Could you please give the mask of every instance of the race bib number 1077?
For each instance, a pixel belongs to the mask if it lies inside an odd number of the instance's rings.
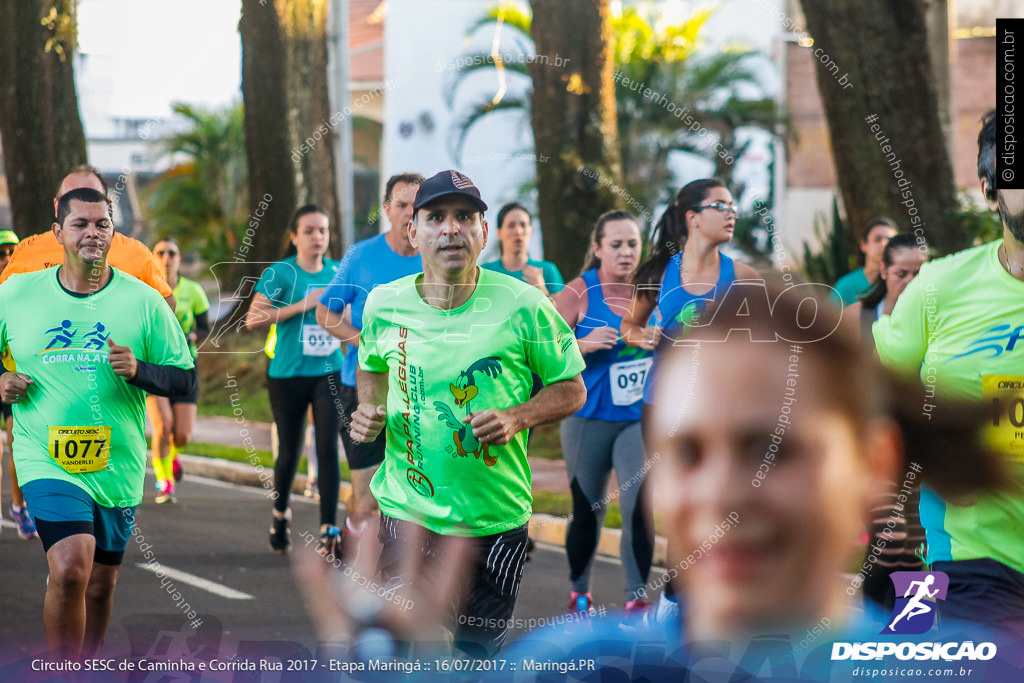
[[[102,471],[107,468],[109,462],[111,426],[50,426],[49,431],[49,452],[67,472],[74,474]]]
[[[989,444],[996,450],[1008,456],[1013,462],[1024,462],[1024,376],[1000,375],[983,375],[983,397],[994,409],[994,415],[987,435]]]

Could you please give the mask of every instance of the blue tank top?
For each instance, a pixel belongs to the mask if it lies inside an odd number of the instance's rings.
[[[614,422],[640,420],[643,389],[652,363],[652,352],[628,346],[620,338],[614,347],[593,352],[585,355],[586,367],[581,373],[587,389],[586,404],[575,414],[579,417]],[[583,319],[577,323],[575,333],[577,338],[581,338],[602,327],[607,326],[619,331],[623,318],[610,310],[605,301],[596,269],[592,269],[582,274],[588,295],[588,306]]]
[[[719,276],[712,290],[700,295],[693,294],[683,288],[680,277],[682,252],[675,254],[670,260],[664,273],[656,304],[657,324],[662,326],[664,335],[670,338],[676,337],[705,310],[707,303],[723,296],[735,280],[734,260],[719,251],[720,261],[720,271]],[[652,403],[654,381],[648,381],[644,387],[643,403]]]

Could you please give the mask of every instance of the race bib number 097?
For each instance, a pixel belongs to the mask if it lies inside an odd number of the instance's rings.
[[[107,468],[109,462],[111,426],[50,426],[48,440],[50,455],[69,473],[76,474],[101,471]]]
[[[646,380],[653,362],[653,358],[643,358],[643,359],[613,364],[610,368],[610,376],[612,399],[613,404],[619,406],[626,406],[631,405],[643,397],[643,391]]]

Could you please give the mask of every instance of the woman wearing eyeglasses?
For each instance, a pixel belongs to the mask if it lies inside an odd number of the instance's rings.
[[[682,188],[655,226],[655,240],[650,257],[637,271],[634,281],[636,286],[630,314],[623,318],[621,330],[623,338],[629,345],[651,350],[655,349],[663,333],[672,336],[702,312],[706,304],[722,296],[735,279],[758,278],[757,272],[749,266],[737,263],[720,251],[720,247],[732,239],[737,212],[732,196],[721,180],[711,178],[693,181]],[[655,325],[647,325],[653,313]]]
[[[708,303],[720,299],[736,279],[759,279],[758,273],[750,266],[735,261],[720,251],[720,246],[732,240],[737,211],[731,194],[720,179],[709,178],[692,181],[679,190],[674,201],[662,215],[655,227],[655,240],[649,259],[639,267],[634,278],[634,293],[629,312],[622,318],[621,336],[627,345],[655,351],[663,335],[673,338],[679,338],[687,326],[700,316]],[[658,605],[659,621],[679,613],[670,583]],[[642,427],[646,436],[653,393],[653,380],[647,379],[643,392]]]
[[[153,427],[152,449],[154,470],[157,478],[157,503],[175,502],[175,482],[182,477],[182,469],[177,457],[181,449],[190,441],[197,410],[198,382],[195,391],[189,395],[168,397],[147,396],[147,412]],[[210,305],[204,290],[197,282],[180,276],[181,254],[180,248],[176,241],[170,238],[165,238],[154,245],[154,253],[163,270],[176,302],[175,313],[188,341],[193,360],[197,360],[197,343],[206,338],[210,331],[208,316]]]

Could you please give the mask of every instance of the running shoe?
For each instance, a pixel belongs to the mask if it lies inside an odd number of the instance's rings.
[[[335,525],[330,525],[321,533],[320,542],[317,550],[319,554],[331,561],[341,560],[343,551],[344,539],[341,529]]]
[[[593,604],[591,593],[579,593],[572,590],[570,597],[568,608],[569,613],[586,613],[590,611]]]
[[[320,494],[318,488],[318,483],[316,479],[308,479],[303,496],[312,498],[316,500],[320,500]]]
[[[23,539],[30,539],[38,536],[35,524],[30,515],[28,510],[27,505],[23,505],[20,510],[16,510],[12,503],[9,508],[13,519],[17,522],[19,536]]]
[[[183,467],[180,462],[180,459],[176,457],[173,461],[172,468],[174,482],[180,482],[183,477]]]
[[[272,521],[272,525],[270,529],[269,542],[271,549],[274,553],[281,555],[285,555],[289,553],[291,548],[289,525],[289,521],[287,517],[280,517],[274,515]]]
[[[652,610],[655,623],[662,624],[677,621],[681,618],[681,613],[680,606],[677,600],[668,597],[663,593],[660,597],[656,609]]]
[[[162,482],[158,483],[158,493],[154,500],[158,504],[169,503],[176,503],[174,480],[167,480]]]

